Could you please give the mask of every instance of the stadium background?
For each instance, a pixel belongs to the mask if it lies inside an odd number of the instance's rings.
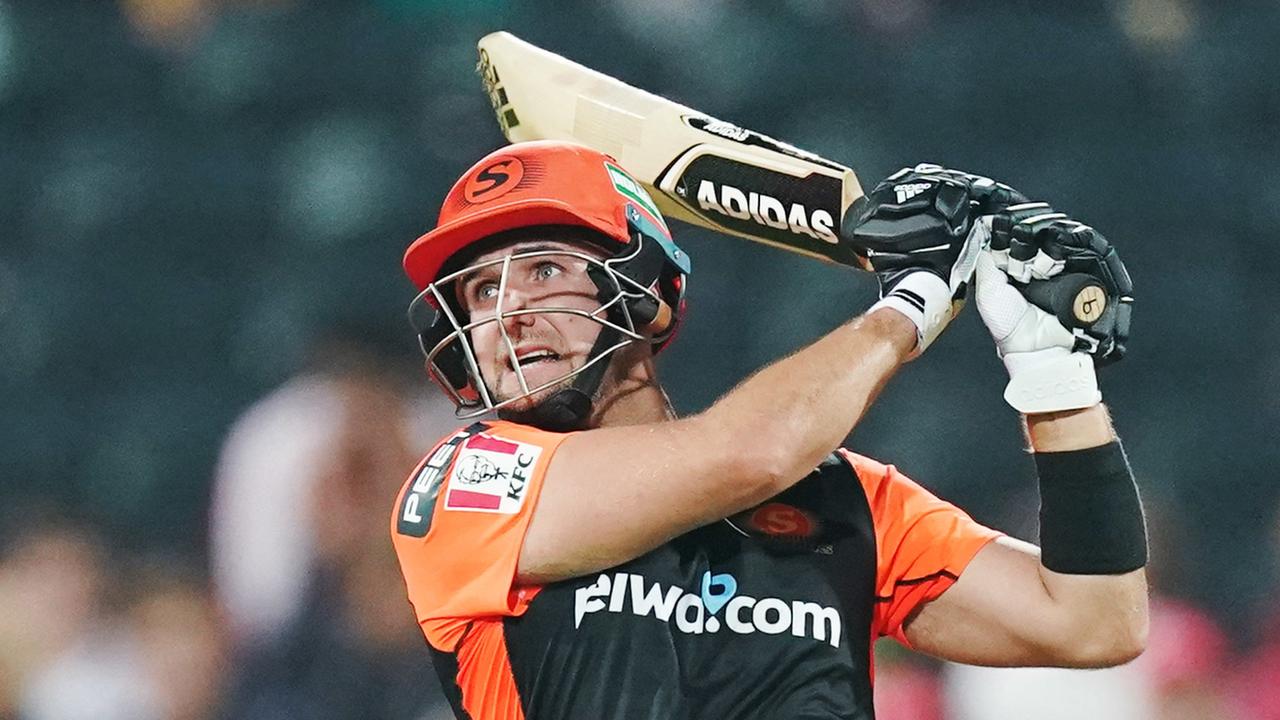
[[[1168,635],[1153,638],[1181,669],[1141,671],[1163,718],[1190,706],[1210,717],[1279,717],[1280,635],[1273,628],[1280,536],[1276,521],[1280,363],[1280,243],[1280,51],[1273,42],[1280,4],[1158,0],[981,3],[932,0],[786,0],[782,2],[587,0],[0,0],[0,512],[4,533],[0,584],[0,717],[432,717],[433,685],[397,579],[353,598],[361,557],[384,563],[386,508],[404,472],[398,452],[419,453],[450,420],[423,384],[403,311],[413,292],[398,268],[404,246],[433,223],[440,199],[461,170],[502,141],[474,72],[474,41],[502,28],[638,85],[853,165],[867,186],[900,166],[926,160],[992,175],[1097,226],[1120,247],[1138,286],[1130,358],[1102,373],[1103,386],[1153,514],[1155,592],[1176,608]],[[1012,413],[999,398],[1004,374],[974,312],[967,312],[925,358],[898,377],[854,435],[854,448],[894,463],[993,526],[1034,539],[1034,477]],[[687,326],[662,363],[678,409],[696,412],[753,369],[807,342],[867,305],[876,294],[873,279],[680,225],[675,233],[695,261]],[[258,637],[236,625],[219,590],[211,517],[254,502],[214,504],[216,476],[237,475],[242,494],[312,470],[342,491],[317,491],[306,476],[271,514],[310,558],[285,621]],[[266,447],[346,417],[345,447],[316,443],[286,467],[227,461],[229,429],[261,400],[338,378],[340,405],[285,412]],[[937,665],[889,651],[881,683],[925,704],[883,717],[969,718],[955,679]],[[379,455],[384,411],[410,422],[402,446]],[[334,623],[352,608],[390,607],[390,627]]]

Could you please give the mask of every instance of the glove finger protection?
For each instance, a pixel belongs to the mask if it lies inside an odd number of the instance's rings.
[[[1055,222],[1067,220],[1067,215],[1053,210],[1047,203],[1037,202],[1013,205],[991,218],[992,230],[991,249],[996,252],[995,259],[998,266],[1019,282],[1048,279],[1060,273],[1064,266],[1061,257],[1054,256],[1043,246],[1042,232]]]
[[[1075,349],[1091,354],[1099,367],[1123,358],[1129,333],[1133,286],[1124,264],[1107,239],[1091,227],[1054,212],[1041,203],[1039,207],[1011,206],[1006,212],[992,219],[991,247],[996,264],[1018,283],[1032,303],[1051,313],[1056,313],[1058,318],[1077,338]]]

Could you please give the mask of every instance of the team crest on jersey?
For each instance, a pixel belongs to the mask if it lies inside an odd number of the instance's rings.
[[[446,510],[515,514],[519,512],[526,498],[528,485],[542,449],[536,445],[507,440],[484,434],[475,434],[465,441],[450,473],[444,501]]]
[[[785,503],[772,501],[726,519],[729,524],[738,531],[777,552],[789,553],[796,552],[813,552],[826,555],[833,555],[834,548],[827,540],[827,530],[817,512]]]
[[[817,534],[819,527],[818,520],[812,514],[790,505],[776,502],[771,502],[749,511],[746,515],[749,530],[769,537],[798,540],[810,538]]]

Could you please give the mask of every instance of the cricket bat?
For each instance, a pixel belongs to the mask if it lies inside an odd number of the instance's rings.
[[[863,267],[855,251],[838,241],[841,219],[853,202],[864,194],[852,169],[753,131],[714,118],[591,69],[519,39],[508,32],[494,32],[479,40],[480,72],[503,133],[510,142],[551,139],[573,141],[611,155],[648,190],[665,216],[839,264]]]
[[[479,71],[505,137],[512,142],[553,139],[577,142],[612,156],[647,189],[665,216],[834,263],[868,269],[864,259],[838,237],[844,215],[863,193],[853,169],[756,132],[714,118],[673,101],[645,91],[526,42],[507,32],[494,32],[479,40]],[[1102,316],[1097,299],[1105,296],[1100,280],[1083,273],[1063,274],[1049,280],[1030,283],[1025,291],[1030,302],[1057,316],[1067,328],[1092,326]]]

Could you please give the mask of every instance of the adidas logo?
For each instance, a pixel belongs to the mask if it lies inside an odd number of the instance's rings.
[[[932,183],[909,183],[907,184],[898,185],[894,187],[897,203],[903,203],[928,189]]]

